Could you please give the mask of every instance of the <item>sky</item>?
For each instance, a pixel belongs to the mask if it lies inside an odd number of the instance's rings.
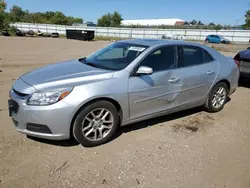
[[[244,16],[246,11],[250,8],[250,0],[121,0],[51,0],[5,0],[7,4],[7,8],[10,9],[13,5],[17,5],[21,7],[25,10],[29,10],[31,12],[60,11],[64,13],[65,15],[70,16],[80,17],[84,19],[84,22],[88,21],[92,21],[96,23],[98,18],[107,13],[117,11],[122,15],[122,18],[126,20],[131,19],[143,19],[166,18],[177,18],[189,21],[194,20],[192,19],[200,20],[204,23],[208,23],[213,22],[217,24],[225,24],[236,25],[236,23],[243,24],[245,20]]]

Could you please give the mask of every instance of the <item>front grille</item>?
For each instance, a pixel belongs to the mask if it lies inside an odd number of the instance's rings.
[[[26,127],[26,129],[33,132],[44,133],[48,134],[52,134],[51,130],[48,128],[48,126],[40,124],[28,123]]]

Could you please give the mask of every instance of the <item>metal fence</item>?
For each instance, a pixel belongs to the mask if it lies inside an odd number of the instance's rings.
[[[249,42],[250,36],[250,30],[214,30],[192,29],[170,29],[136,28],[128,28],[120,27],[122,28],[104,27],[95,27],[73,26],[60,25],[46,24],[20,23],[15,23],[10,26],[14,26],[23,31],[27,31],[32,30],[36,32],[38,30],[42,32],[51,33],[56,32],[60,34],[66,34],[66,29],[85,30],[91,30],[95,31],[96,36],[108,37],[125,38],[145,38],[158,39],[164,36],[168,38],[174,39],[193,40],[200,40],[198,41],[205,40],[206,35],[215,34],[221,35],[233,42]]]

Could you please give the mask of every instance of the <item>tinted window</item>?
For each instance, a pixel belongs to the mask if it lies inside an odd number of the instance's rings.
[[[175,68],[176,47],[172,46],[167,46],[158,49],[154,51],[150,54],[141,62],[140,66],[147,66],[152,68],[154,72]]]
[[[206,63],[214,61],[213,57],[206,51],[204,50],[203,49],[204,53],[204,62]]]
[[[124,54],[123,53],[123,48],[115,48],[102,54],[97,58],[98,60],[113,59],[119,58],[123,58]]]
[[[183,46],[182,49],[183,55],[182,62],[184,67],[192,66],[201,64],[206,63],[213,61],[213,59],[211,55],[206,51],[199,47],[191,46]]]

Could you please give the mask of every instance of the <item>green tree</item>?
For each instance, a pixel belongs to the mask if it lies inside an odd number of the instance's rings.
[[[207,25],[210,27],[215,27],[215,24],[212,22]]]
[[[22,10],[22,8],[16,5],[12,5],[14,6],[10,9],[9,15],[8,13],[9,19],[11,22],[18,22],[23,21],[23,19],[25,15],[25,11]]]
[[[119,14],[119,13],[115,11],[113,14],[108,13],[108,14],[103,15],[102,17],[98,19],[97,25],[101,27],[119,27],[121,24],[122,19],[123,21],[121,14]]]
[[[195,20],[193,20],[189,23],[192,25],[197,25],[198,22]]]
[[[222,25],[218,24],[214,27],[216,31],[217,30],[220,30],[224,27]]]
[[[250,10],[248,10],[247,12],[246,10],[245,19],[245,24],[243,25],[243,29],[250,29]]]
[[[197,25],[201,26],[205,25],[199,20],[197,24]]]
[[[83,23],[83,19],[81,18],[75,18],[70,16],[68,17],[67,18],[67,25],[72,25],[74,23]]]
[[[116,10],[111,16],[111,26],[114,27],[119,27],[121,24],[122,19],[123,21],[121,14],[119,14]]]
[[[69,22],[68,21],[65,15],[62,13],[58,11],[57,12],[56,11],[54,15],[51,19],[51,23],[54,24],[60,24],[65,25]]]
[[[5,11],[6,10],[6,6],[7,6],[5,2],[6,1],[0,0],[0,29],[2,29],[6,27],[7,24],[8,26],[7,21],[6,17],[7,19],[7,15]]]
[[[81,18],[77,18],[69,16],[65,16],[62,12],[57,11],[57,12],[48,11],[44,13],[40,12],[31,13],[27,10],[25,11],[20,7],[15,5],[11,8],[9,13],[5,13],[6,5],[3,0],[0,0],[1,7],[0,20],[4,20],[3,19],[3,14],[5,18],[4,19],[9,21],[10,22],[23,22],[36,23],[55,24],[68,25],[72,25],[72,23],[83,23],[83,19]],[[1,21],[2,24],[3,21]]]
[[[101,27],[110,27],[111,25],[111,14],[109,13],[104,15],[99,19],[98,20],[97,25]]]

